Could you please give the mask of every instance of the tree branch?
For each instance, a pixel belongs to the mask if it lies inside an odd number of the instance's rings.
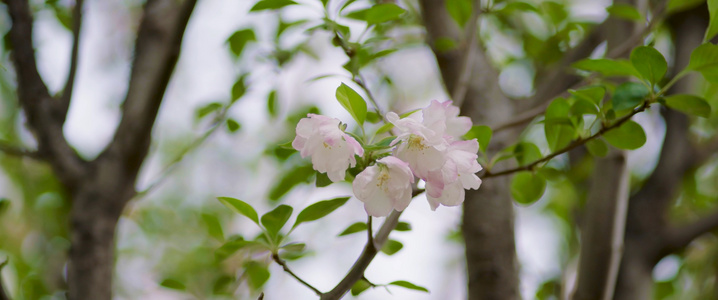
[[[482,178],[487,178],[508,175],[517,172],[531,170],[540,164],[546,162],[559,155],[565,153],[594,139],[630,120],[632,117],[640,112],[645,111],[650,105],[648,101],[645,101],[641,106],[636,108],[629,114],[619,119],[611,125],[603,127],[593,135],[583,138],[579,138],[563,148],[556,151],[544,157],[526,165],[494,173],[486,169]]]
[[[0,141],[0,152],[2,152],[8,155],[20,157],[28,157],[36,159],[40,159],[41,158],[38,152],[36,151],[25,149],[18,147],[10,145],[2,141]]]
[[[273,260],[278,264],[283,267],[283,270],[289,274],[302,284],[310,289],[316,294],[319,296],[322,296],[322,292],[310,284],[303,280],[290,270],[285,261],[280,258],[278,254],[274,253],[272,256]]]
[[[64,112],[65,117],[69,107],[72,96],[76,74],[78,66],[78,57],[80,41],[82,18],[82,13],[84,0],[76,0],[76,2],[73,11],[73,25],[72,23],[73,41],[70,62],[70,66],[66,83],[61,96],[59,105]]]
[[[149,0],[145,5],[144,14],[139,28],[129,85],[125,101],[123,105],[122,118],[113,139],[104,151],[97,157],[97,163],[107,163],[115,165],[118,172],[130,174],[130,181],[134,179],[148,151],[151,140],[151,134],[154,123],[167,86],[179,56],[182,40],[187,23],[196,3],[196,0],[179,1],[175,0]]]
[[[48,90],[37,69],[34,47],[32,43],[33,20],[31,15],[28,0],[2,0],[7,4],[8,12],[12,20],[12,25],[9,34],[13,48],[12,52],[13,62],[17,75],[18,95],[19,101],[27,117],[27,121],[31,130],[37,139],[39,155],[49,161],[61,182],[70,189],[75,187],[84,171],[84,162],[70,146],[65,139],[62,130],[66,110],[59,109],[58,101],[50,96]]]
[[[343,279],[330,291],[321,295],[320,300],[336,300],[341,298],[356,282],[364,277],[364,272],[384,244],[386,242],[391,231],[397,226],[399,218],[402,212],[393,211],[386,219],[374,238],[372,243],[370,239],[366,244],[360,256]]]
[[[665,235],[665,252],[670,253],[676,251],[685,247],[693,240],[702,235],[711,231],[718,229],[718,211],[715,211],[710,214],[703,217],[689,224],[678,227],[668,229]]]

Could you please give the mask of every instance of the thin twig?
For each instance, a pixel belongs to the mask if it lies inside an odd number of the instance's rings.
[[[366,81],[363,76],[358,70],[357,73],[357,77],[352,80],[363,89],[367,95],[367,96],[374,107],[376,113],[382,116],[384,115],[381,109],[375,99],[372,93],[366,84]]]
[[[73,25],[72,23],[73,40],[70,63],[70,67],[66,83],[60,99],[60,103],[65,111],[69,108],[69,104],[71,100],[73,91],[76,74],[78,66],[78,58],[81,30],[83,4],[84,0],[76,0],[76,2],[73,11]]]
[[[0,140],[0,151],[8,155],[20,157],[28,157],[36,159],[41,159],[39,152],[18,147],[10,145]]]
[[[367,243],[368,245],[372,245],[376,247],[374,243],[373,236],[373,230],[372,219],[373,219],[371,215],[368,215],[367,218],[368,218],[367,223]]]
[[[646,101],[640,107],[636,108],[630,113],[608,126],[602,127],[599,131],[592,135],[585,138],[579,138],[563,148],[556,151],[542,158],[523,166],[510,169],[495,173],[493,173],[489,170],[486,170],[481,178],[487,178],[508,175],[516,172],[532,170],[539,164],[546,162],[559,155],[565,153],[594,139],[613,129],[618,127],[632,118],[632,117],[640,112],[645,111],[650,105],[648,101]]]
[[[324,294],[316,288],[310,284],[303,280],[293,272],[291,270],[287,265],[285,261],[281,259],[277,253],[273,253],[272,256],[273,260],[278,264],[283,267],[283,270],[289,274],[302,284],[310,289],[316,294],[321,297]]]
[[[607,54],[605,57],[611,59],[615,59],[624,56],[638,43],[643,41],[644,36],[650,32],[663,17],[655,17],[663,12],[663,5],[659,5],[652,13],[654,17],[649,22],[642,30],[636,32]],[[521,114],[512,120],[505,123],[494,126],[493,132],[497,132],[525,124],[544,113],[550,100],[561,95],[562,94],[554,94],[546,97],[538,101],[539,105]],[[591,74],[571,86],[566,90],[576,89],[586,84],[595,78],[596,74]],[[555,84],[555,81],[547,81],[547,84]]]

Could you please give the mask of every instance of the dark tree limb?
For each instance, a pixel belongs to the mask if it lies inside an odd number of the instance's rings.
[[[513,202],[510,195],[508,176],[483,182],[481,189],[467,191],[463,206],[462,229],[465,244],[468,284],[468,299],[519,299],[518,277],[519,273],[515,243]],[[478,41],[460,44],[457,49],[443,51],[435,47],[436,40],[444,37],[461,42],[463,33],[446,11],[445,1],[429,0],[421,0],[420,4],[422,9],[422,16],[427,32],[427,43],[432,47],[445,85],[450,92],[454,92],[459,84],[466,84],[462,99],[453,98],[457,103],[461,103],[462,114],[469,116],[475,124],[485,124],[493,127],[513,118],[516,111],[516,102],[506,97],[499,88],[497,72],[490,63]],[[489,152],[495,152],[509,145],[515,141],[519,133],[515,128],[495,134],[489,147]],[[468,74],[469,81],[462,81],[462,74]],[[474,7],[480,7],[480,1],[474,1]],[[470,63],[466,64],[466,57],[471,57]],[[456,98],[462,93],[456,93]]]
[[[78,65],[81,30],[83,15],[83,6],[84,0],[77,0],[73,9],[73,21],[72,26],[73,40],[70,61],[70,66],[66,83],[59,101],[60,110],[64,111],[63,116],[66,116],[72,97]]]
[[[3,142],[0,142],[0,152],[4,153],[8,155],[19,157],[28,157],[36,159],[40,159],[39,153],[36,151],[26,149],[10,145]]]
[[[704,234],[718,229],[718,211],[714,211],[714,212],[688,224],[682,226],[669,229],[666,233],[666,237],[664,243],[664,252],[672,253],[684,248],[695,239]]]
[[[51,97],[37,69],[34,47],[32,43],[33,21],[27,0],[2,0],[6,3],[12,22],[12,26],[10,30],[10,39],[13,45],[12,56],[17,76],[18,94],[19,101],[27,117],[27,121],[31,130],[37,139],[39,155],[47,160],[52,166],[62,183],[71,190],[75,189],[84,171],[84,162],[67,142],[63,136],[62,127],[65,118],[66,110],[59,109],[58,100]]]

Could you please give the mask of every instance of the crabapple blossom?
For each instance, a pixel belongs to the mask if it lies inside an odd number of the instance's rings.
[[[356,163],[355,155],[363,156],[364,150],[360,144],[352,137],[346,134],[340,127],[340,121],[337,119],[315,114],[307,114],[308,117],[300,120],[296,128],[296,137],[292,143],[293,148],[299,151],[303,159],[310,155],[311,157],[313,168],[318,171],[327,173],[328,177],[334,182],[343,181],[345,177],[345,173],[349,166],[354,167]]]
[[[392,210],[403,211],[409,204],[412,198],[412,184],[414,181],[414,177],[408,163],[392,156],[387,156],[376,161],[376,164],[367,168],[356,176],[353,185],[353,192],[358,199],[363,202],[366,212],[371,216],[379,217],[388,215]]]
[[[441,134],[450,136],[454,138],[459,138],[468,132],[472,126],[472,122],[470,118],[463,116],[459,116],[459,108],[453,105],[452,106],[453,101],[446,101],[442,103],[436,100],[432,100],[431,104],[427,108],[422,109],[423,121],[422,123],[427,127]]]
[[[446,162],[440,170],[430,172],[429,176],[426,182],[427,199],[433,211],[441,204],[445,206],[455,206],[460,204],[464,201],[465,195],[465,189],[479,189],[482,180],[475,174],[483,169],[477,162],[479,145],[476,139],[466,141],[455,141],[450,144],[445,153],[446,158]]]
[[[420,178],[427,179],[429,172],[435,171],[441,168],[445,162],[444,152],[448,144],[442,133],[431,129],[416,120],[409,118],[400,119],[396,113],[390,112],[386,116],[387,120],[393,124],[399,133],[391,145],[397,145],[394,153],[396,157],[408,163],[415,175]]]

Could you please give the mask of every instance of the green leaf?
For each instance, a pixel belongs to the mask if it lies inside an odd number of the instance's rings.
[[[576,131],[572,126],[572,122],[566,117],[569,115],[571,106],[565,98],[558,98],[553,100],[546,110],[545,117],[544,132],[550,149],[553,151],[560,149],[568,145],[576,136]]]
[[[607,155],[609,149],[605,142],[599,138],[595,138],[586,143],[586,147],[591,155],[598,157],[603,157]]]
[[[261,218],[261,222],[271,237],[276,237],[281,228],[284,226],[289,219],[292,213],[293,209],[291,206],[285,205],[279,205],[278,207],[271,211],[265,214]]]
[[[215,252],[215,257],[217,261],[221,261],[227,258],[235,253],[241,249],[250,246],[256,246],[263,245],[257,242],[244,240],[240,238],[238,239],[233,239],[226,242],[219,248]],[[266,246],[262,246],[263,249]]]
[[[666,73],[667,69],[667,62],[661,53],[652,47],[645,46],[641,46],[634,49],[631,53],[630,60],[635,69],[639,72],[642,78],[655,85],[661,81]]]
[[[233,53],[235,57],[240,57],[245,47],[249,42],[256,41],[256,37],[254,31],[251,29],[243,29],[235,32],[229,37],[227,41],[229,44],[231,52]]]
[[[391,285],[403,287],[409,289],[420,291],[424,292],[429,293],[428,289],[424,287],[416,285],[407,281],[399,280],[401,281],[394,281],[388,284]]]
[[[218,200],[224,205],[234,211],[245,216],[254,222],[254,223],[259,224],[258,215],[257,213],[251,205],[238,199],[227,197],[217,197]]]
[[[269,195],[269,199],[273,201],[277,201],[294,187],[299,184],[304,182],[309,183],[313,178],[315,171],[310,163],[306,165],[299,166],[284,173],[281,177],[270,190]]]
[[[410,224],[405,222],[399,222],[395,228],[394,230],[397,231],[410,231],[412,228]]]
[[[712,39],[718,32],[718,0],[707,0],[708,9],[710,18],[709,24],[704,37],[704,41],[708,41]]]
[[[665,105],[669,107],[687,114],[694,115],[702,117],[707,118],[711,115],[711,107],[706,100],[702,98],[697,96],[684,94],[678,95],[672,95],[664,98]]]
[[[718,83],[718,45],[714,45],[709,43],[705,43],[694,49],[691,55],[689,64],[686,68],[687,71],[697,71],[701,73],[706,80],[712,83]]]
[[[597,72],[607,77],[616,76],[638,76],[638,72],[629,61],[623,60],[613,60],[603,58],[605,59],[583,59],[571,65],[577,69],[593,72]]]
[[[513,149],[516,155],[516,159],[520,167],[521,166],[527,165],[537,160],[543,158],[539,148],[535,144],[527,142],[521,142]]]
[[[266,283],[270,276],[270,273],[268,269],[265,265],[255,261],[250,261],[243,266],[247,275],[247,281],[249,285],[252,290],[258,290]]]
[[[590,87],[585,87],[578,90],[567,90],[578,99],[586,100],[600,106],[603,99],[605,95],[606,89],[602,86],[588,86]]]
[[[368,113],[367,111],[366,121],[367,121],[374,124],[378,123],[382,121],[382,117],[380,115],[373,111],[369,111]]]
[[[627,121],[627,122],[618,127],[608,131],[602,134],[606,141],[615,147],[620,149],[633,150],[641,147],[646,141],[646,136],[644,130],[639,124],[633,121]]]
[[[228,130],[232,133],[236,132],[237,131],[241,128],[241,125],[235,120],[230,118],[226,120],[226,125]]]
[[[196,110],[195,115],[196,120],[199,120],[213,112],[220,110],[223,106],[221,103],[217,102],[212,102],[201,107]]]
[[[10,206],[11,201],[9,199],[5,198],[0,198],[0,214],[5,213],[3,212],[7,211]]]
[[[606,8],[606,9],[609,14],[614,17],[631,21],[639,21],[643,19],[641,14],[634,6],[627,4],[615,4]]]
[[[492,137],[492,131],[489,126],[481,125],[474,125],[464,136],[464,140],[470,140],[476,138],[479,144],[481,151],[485,153],[487,150],[489,144]]]
[[[186,286],[181,282],[177,280],[169,278],[165,278],[160,284],[160,286],[161,286],[172,289],[179,290],[183,291],[186,290]]]
[[[595,103],[586,100],[581,98],[575,101],[571,107],[570,114],[576,116],[588,114],[592,115],[596,115],[599,113],[599,109]]]
[[[540,199],[544,192],[546,186],[546,182],[544,178],[535,175],[526,171],[517,173],[513,178],[510,185],[511,195],[518,203],[526,205],[531,204]]]
[[[276,117],[278,113],[277,108],[277,101],[276,90],[272,90],[268,95],[267,100],[267,109],[269,113],[272,118]]]
[[[215,215],[206,213],[202,213],[201,216],[203,220],[207,227],[209,235],[216,239],[220,241],[224,241],[224,234],[219,219]]]
[[[346,15],[346,17],[354,19],[366,21],[369,24],[377,24],[398,19],[401,18],[399,17],[407,11],[393,3],[384,3],[375,5],[370,8],[352,12]]]
[[[403,248],[403,244],[402,243],[395,240],[387,240],[381,250],[384,253],[388,255],[392,255],[396,253],[402,249]]]
[[[316,175],[316,179],[315,186],[318,187],[325,187],[333,183],[329,178],[327,174],[327,173],[318,172],[317,170]]]
[[[612,100],[613,109],[617,111],[628,109],[632,109],[641,104],[649,93],[649,89],[644,85],[639,83],[631,82],[625,82],[617,87],[614,92]]]
[[[286,251],[295,252],[302,252],[306,248],[306,244],[304,243],[292,243],[281,246],[280,248]]]
[[[367,224],[363,222],[357,222],[352,224],[339,234],[338,236],[344,236],[355,233],[367,230]]]
[[[245,81],[247,74],[243,74],[245,75],[240,76],[237,80],[232,87],[231,93],[232,97],[232,102],[236,101],[237,100],[242,97],[245,93],[247,88],[246,87]]]
[[[290,5],[298,4],[294,1],[290,0],[262,0],[258,2],[250,9],[250,12],[254,12],[264,10],[272,10],[281,8]]]
[[[352,116],[356,120],[359,125],[363,125],[366,117],[367,110],[367,106],[365,101],[358,93],[348,86],[343,83],[336,89],[336,97],[339,102]]]
[[[703,3],[706,0],[669,0],[667,5],[666,12],[667,15],[690,9]]]
[[[360,294],[372,286],[369,282],[364,279],[361,279],[354,283],[354,284],[351,289],[351,292],[352,296],[356,296]]]
[[[322,201],[316,203],[311,205],[300,212],[295,223],[292,228],[296,227],[301,223],[313,221],[324,217],[343,205],[348,201],[350,197],[341,197],[333,199]]]
[[[471,17],[473,10],[473,5],[471,0],[448,0],[444,3],[449,14],[456,23],[462,28],[466,26]]]

